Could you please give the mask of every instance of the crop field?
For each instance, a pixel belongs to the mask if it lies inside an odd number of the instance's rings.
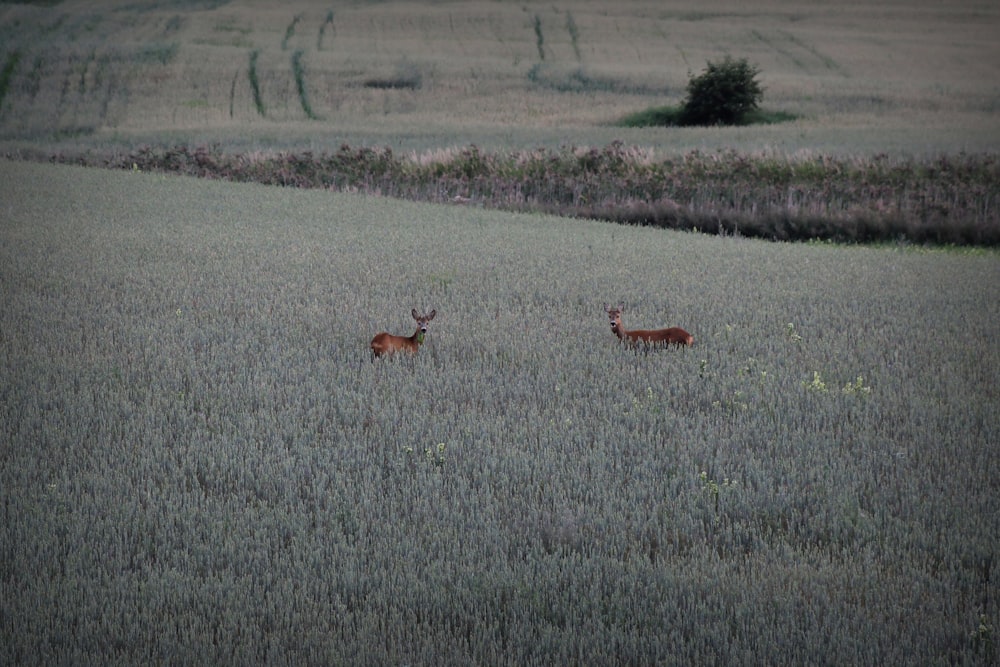
[[[106,147],[215,141],[239,151],[278,148],[335,150],[342,142],[423,152],[474,143],[486,149],[528,149],[566,145],[603,146],[616,139],[669,152],[723,148],[752,152],[846,154],[903,153],[916,155],[1000,150],[1000,44],[1000,6],[979,0],[817,4],[808,0],[767,0],[749,5],[730,0],[598,2],[341,2],[304,0],[279,4],[256,1],[184,0],[142,3],[110,0],[102,2],[0,3],[0,143],[8,149],[34,145]],[[797,115],[798,121],[751,129],[624,129],[613,124],[628,113],[682,100],[689,75],[727,54],[747,58],[760,67],[765,107]]]
[[[690,0],[528,2],[171,0],[0,2],[0,664],[693,665],[990,665],[999,663],[1000,423],[1000,252],[1000,4],[976,0],[857,2]],[[793,120],[748,128],[622,128],[627,114],[681,102],[689,76],[727,54],[760,66],[764,108]],[[629,349],[612,334],[604,305],[622,305],[625,328],[683,327],[695,336],[692,348]],[[373,360],[368,345],[375,333],[412,334],[411,310],[437,312],[418,354]],[[882,242],[874,247],[757,241],[746,236]],[[602,224],[596,217],[674,229]]]
[[[75,167],[0,161],[0,661],[4,664],[989,664],[997,661],[997,546],[1000,542],[999,302],[1000,258],[996,253],[784,244],[326,192]],[[696,339],[691,349],[629,350],[610,333],[604,303],[623,304],[626,328],[685,327]],[[367,345],[375,332],[412,333],[411,309],[438,311],[418,355],[371,362]]]
[[[1000,46],[1000,5],[975,2],[816,3],[805,0],[769,0],[748,6],[729,0],[609,3],[587,0],[563,4],[531,2],[291,2],[174,0],[154,3],[108,2],[0,3],[0,155],[10,158],[130,168],[355,191],[435,202],[458,197],[488,208],[537,212],[779,240],[1000,245]],[[759,71],[764,93],[762,117],[784,121],[737,127],[627,127],[626,118],[682,104],[690,77],[721,57],[745,58]]]

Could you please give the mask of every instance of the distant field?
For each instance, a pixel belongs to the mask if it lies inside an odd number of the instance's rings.
[[[575,664],[989,664],[997,659],[1000,505],[997,401],[1000,259],[995,252],[920,251],[771,243],[333,193],[0,160],[0,643],[2,664]],[[624,302],[626,327],[684,326],[696,339],[693,349],[634,353],[616,343],[603,310],[604,302]],[[377,330],[409,334],[412,308],[439,311],[416,358],[370,363],[366,344]]]
[[[472,144],[487,148],[532,148],[539,145],[604,145],[615,139],[667,151],[723,147],[749,151],[926,154],[1000,149],[1000,47],[995,37],[1000,26],[1000,6],[982,2],[822,3],[774,0],[752,4],[712,0],[705,2],[516,2],[293,2],[72,2],[0,5],[0,145],[116,146],[140,143],[219,142],[238,151],[272,147],[334,149],[343,142],[419,151]],[[678,103],[689,75],[726,54],[748,58],[761,68],[766,106],[798,115],[801,120],[772,127],[746,129],[626,130],[609,126],[620,116],[649,106]]]

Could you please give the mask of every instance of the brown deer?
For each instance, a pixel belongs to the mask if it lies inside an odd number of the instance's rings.
[[[612,309],[605,303],[605,309],[610,319],[611,328],[621,341],[636,345],[640,342],[654,346],[661,345],[666,346],[670,345],[689,346],[693,345],[694,340],[693,336],[683,329],[676,327],[654,330],[625,330],[622,325],[621,320],[622,305]]]
[[[414,334],[408,337],[394,335],[384,332],[376,334],[370,344],[373,358],[391,355],[400,350],[406,350],[412,354],[416,353],[420,345],[424,343],[424,338],[428,328],[428,323],[436,316],[436,310],[432,310],[426,315],[419,315],[415,308],[410,313],[417,323],[417,328]]]

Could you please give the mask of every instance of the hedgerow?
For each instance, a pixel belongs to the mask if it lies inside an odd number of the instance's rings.
[[[396,154],[388,148],[353,148],[345,144],[334,153],[290,152],[231,154],[212,146],[141,147],[126,154],[51,155],[51,160],[187,174],[203,177],[295,187],[359,191],[415,200],[435,202],[460,200],[505,210],[537,211],[645,225],[783,240],[825,239],[846,242],[908,241],[933,244],[1000,245],[1000,165],[995,156],[966,154],[929,159],[874,157],[837,158],[826,156],[796,157],[698,152],[656,160],[642,150],[615,143],[602,148],[539,149],[527,152],[489,153],[472,146],[428,157]]]

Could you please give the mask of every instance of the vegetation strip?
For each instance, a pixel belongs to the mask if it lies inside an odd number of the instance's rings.
[[[572,148],[489,154],[471,146],[429,159],[396,155],[388,148],[353,148],[345,144],[335,153],[228,154],[213,146],[156,148],[144,146],[126,155],[99,153],[39,155],[42,159],[127,169],[168,172],[227,180],[306,188],[349,189],[412,200],[436,202],[460,201],[503,210],[532,211],[642,225],[789,241],[820,240],[866,243],[904,241],[928,244],[1000,246],[1000,164],[994,155],[962,155],[931,159],[893,158],[883,155],[859,158],[754,156],[733,152],[705,153],[694,151],[682,156],[655,160],[641,149],[615,142],[601,149]]]

